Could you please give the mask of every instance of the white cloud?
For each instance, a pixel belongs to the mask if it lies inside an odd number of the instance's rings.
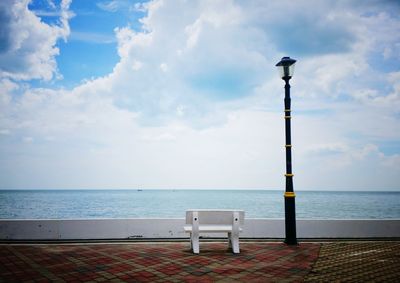
[[[137,71],[141,69],[143,65],[140,61],[136,60],[135,60],[132,65],[132,70]]]
[[[60,7],[60,25],[51,26],[43,22],[31,11],[27,7],[29,0],[22,1],[8,1],[0,3],[0,16],[2,21],[0,36],[1,47],[0,54],[0,77],[11,78],[17,80],[22,80],[39,79],[48,80],[52,79],[57,70],[57,66],[55,58],[58,54],[59,50],[56,46],[57,40],[61,38],[65,40],[70,32],[68,22],[70,15],[68,11],[71,0],[62,0]]]
[[[198,19],[191,25],[186,26],[185,28],[185,32],[187,35],[186,47],[189,49],[193,48],[197,43],[201,30],[201,21]]]
[[[393,189],[398,189],[397,185],[399,170],[399,155],[384,155],[375,144],[360,144],[355,146],[346,145],[345,148],[337,152],[327,152],[320,154],[302,156],[298,158],[296,173],[298,177],[296,180],[298,185],[309,184],[307,188],[320,189],[341,189],[354,190],[365,189],[370,190]]]
[[[346,152],[348,150],[348,146],[346,144],[342,143],[328,143],[324,144],[314,144],[308,151],[312,154],[318,155],[323,154],[334,154]]]
[[[72,31],[72,32],[69,38],[70,40],[74,40],[88,42],[92,43],[105,44],[115,43],[116,41],[115,37],[112,35],[98,33],[90,32],[76,31]]]
[[[165,63],[161,63],[160,66],[160,70],[164,72],[167,72],[168,70],[168,65]]]
[[[120,2],[122,1],[109,1],[107,2],[100,2],[96,5],[101,9],[110,12],[117,12],[120,7]]]
[[[32,137],[24,137],[23,140],[24,143],[32,143],[34,140],[34,138]]]
[[[139,3],[132,3],[132,1],[128,0],[112,0],[110,1],[102,1],[97,3],[98,8],[99,8],[105,11],[114,13],[122,10],[126,10],[130,11],[135,10],[142,10],[142,8],[141,8],[143,4]]]
[[[0,135],[10,135],[10,130],[6,129],[0,129]]]
[[[183,105],[178,105],[176,109],[176,112],[179,117],[183,116],[185,115],[185,111],[186,107]]]

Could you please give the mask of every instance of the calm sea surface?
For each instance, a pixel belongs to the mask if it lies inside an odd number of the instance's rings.
[[[284,218],[283,191],[245,190],[97,190],[0,190],[0,219],[68,219],[91,218],[156,218],[184,217],[185,210],[193,208],[216,208],[239,209],[246,210],[246,218]],[[298,219],[400,219],[400,192],[335,192],[297,191],[296,196],[296,214]]]

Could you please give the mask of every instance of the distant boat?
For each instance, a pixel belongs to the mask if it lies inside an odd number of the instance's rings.
[[[138,189],[137,191],[144,191],[142,189]]]

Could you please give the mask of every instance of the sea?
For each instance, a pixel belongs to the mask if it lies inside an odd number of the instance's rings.
[[[284,218],[284,202],[283,191],[274,190],[158,190],[144,190],[0,190],[0,219],[78,219],[115,218],[184,218],[186,209],[241,209],[245,211],[247,218]],[[400,192],[330,191],[296,191],[296,219],[400,219]]]

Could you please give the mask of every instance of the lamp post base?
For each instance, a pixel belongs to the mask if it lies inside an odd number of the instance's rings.
[[[294,245],[299,245],[299,242],[298,244],[297,239],[291,240],[289,240],[285,239],[284,242],[285,244],[293,246]]]
[[[288,245],[296,245],[298,244],[296,234],[296,228],[295,207],[295,197],[294,193],[290,193],[286,192],[285,195],[285,231],[286,235],[284,243]]]

